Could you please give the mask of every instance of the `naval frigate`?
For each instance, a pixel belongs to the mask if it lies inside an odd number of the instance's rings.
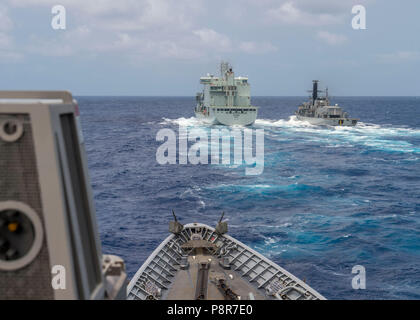
[[[211,124],[234,125],[239,125],[243,126],[250,125],[256,120],[259,107],[251,106],[250,85],[248,81],[248,77],[235,77],[232,67],[226,62],[222,62],[220,66],[220,78],[210,74],[200,78],[200,82],[204,87],[202,92],[197,93],[196,98],[195,116],[201,120]]]
[[[227,222],[222,221],[223,214],[215,228],[201,223],[193,223],[181,225],[173,212],[175,219],[169,223],[170,234],[154,251],[139,269],[131,280],[127,288],[127,300],[325,300],[323,296],[307,284],[264,256],[232,237],[226,234],[228,230]]]
[[[323,92],[318,89],[319,80],[313,80],[313,90],[311,91],[312,95],[309,101],[305,102],[299,106],[297,111],[295,113],[297,119],[308,122],[315,125],[344,126],[355,126],[359,120],[354,118],[349,118],[349,114],[336,104],[331,107],[328,95],[328,87],[325,91],[325,96],[318,96],[318,93]]]

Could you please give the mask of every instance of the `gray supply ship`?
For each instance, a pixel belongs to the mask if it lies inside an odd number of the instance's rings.
[[[250,87],[247,77],[235,77],[232,67],[227,62],[222,62],[220,68],[221,74],[219,78],[209,74],[200,78],[200,83],[204,85],[204,90],[196,95],[197,104],[195,108],[195,116],[199,119],[211,124],[234,125],[239,125],[243,126],[250,125],[257,119],[258,107],[251,106]]]
[[[324,297],[305,283],[265,257],[239,241],[227,235],[227,222],[222,222],[223,214],[215,229],[200,223],[192,223],[184,226],[178,222],[174,213],[175,221],[170,222],[169,230],[172,234],[165,239],[150,256],[140,268],[130,282],[127,291],[129,300],[238,300],[324,300]]]
[[[340,107],[336,104],[333,106],[330,105],[328,94],[328,88],[326,88],[325,95],[324,97],[318,96],[318,93],[323,92],[318,90],[318,80],[313,80],[313,85],[312,96],[309,101],[304,103],[297,108],[299,109],[295,112],[297,120],[307,121],[312,124],[317,125],[342,126],[355,126],[359,119],[349,118],[348,114]]]

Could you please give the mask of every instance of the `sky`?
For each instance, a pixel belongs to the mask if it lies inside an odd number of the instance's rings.
[[[0,0],[0,90],[69,90],[75,95],[189,96],[201,90],[198,78],[209,73],[218,74],[220,60],[225,60],[231,63],[237,76],[248,76],[253,96],[305,96],[314,78],[320,80],[322,86],[328,85],[331,94],[337,96],[420,96],[420,0],[223,0]],[[53,18],[52,7],[58,4],[64,6],[66,13],[66,29],[54,30],[50,24]],[[366,10],[366,30],[353,30],[352,25],[354,5],[363,5]]]

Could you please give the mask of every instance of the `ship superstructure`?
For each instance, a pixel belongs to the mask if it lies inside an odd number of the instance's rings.
[[[202,92],[197,93],[196,98],[197,104],[195,108],[195,114],[197,118],[203,120],[208,123],[214,124],[231,125],[241,125],[243,126],[253,124],[257,117],[258,109],[259,108],[251,105],[250,89],[250,85],[248,81],[248,77],[235,77],[232,67],[226,62],[222,62],[220,66],[220,78],[210,74],[200,78],[200,82],[204,87]]]
[[[325,91],[325,96],[320,96],[317,94],[323,92],[318,89],[319,80],[313,80],[313,90],[311,91],[312,95],[309,101],[304,103],[297,108],[299,109],[295,112],[297,120],[307,121],[312,124],[319,125],[342,126],[356,126],[358,119],[353,118],[349,118],[349,114],[336,104],[334,106],[330,105],[328,94],[328,87]]]

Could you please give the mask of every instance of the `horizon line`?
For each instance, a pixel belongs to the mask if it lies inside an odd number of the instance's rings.
[[[71,94],[75,97],[169,97],[167,98],[174,97],[186,97],[190,98],[190,97],[194,98],[196,96],[192,95],[111,95],[85,94],[80,95],[78,94]],[[420,95],[330,95],[330,97],[405,97],[420,98]],[[309,97],[306,95],[255,95],[250,98],[261,97]]]

